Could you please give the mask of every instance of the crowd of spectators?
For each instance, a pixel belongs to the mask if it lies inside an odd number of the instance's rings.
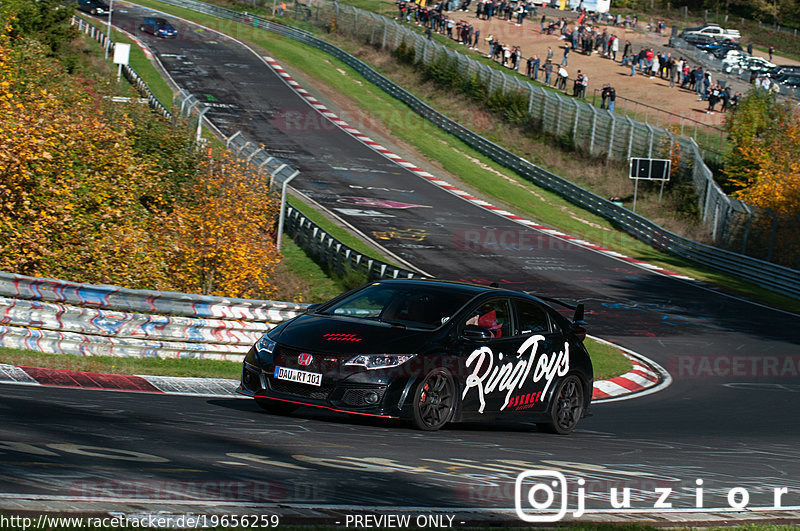
[[[615,31],[616,27],[635,29],[640,22],[636,16],[589,14],[584,10],[580,10],[576,21],[563,17],[548,19],[544,14],[539,21],[539,29],[543,34],[556,35],[563,42],[560,61],[557,65],[553,48],[549,46],[545,57],[535,55],[524,58],[520,46],[500,42],[493,34],[485,38],[489,50],[482,51],[488,57],[511,70],[520,71],[522,66],[527,77],[566,92],[569,78],[568,67],[570,53],[603,57],[630,69],[630,76],[642,75],[667,81],[669,86],[696,92],[699,101],[708,101],[708,113],[713,113],[719,103],[722,113],[735,106],[741,95],[718,83],[712,82],[710,73],[667,51],[661,52],[645,46],[635,50],[629,39],[622,43]],[[427,8],[406,0],[398,0],[399,19],[425,27],[429,37],[431,32],[440,33],[478,52],[482,43],[480,30],[466,20],[456,20],[455,13],[469,11],[473,0],[443,0]],[[521,26],[525,19],[536,15],[536,8],[531,0],[476,0],[474,7],[475,17],[481,20],[501,19]],[[579,70],[572,84],[572,96],[585,99],[589,82],[587,75]],[[605,83],[601,91],[602,107],[613,111],[617,93],[610,83]],[[667,32],[664,21],[646,23],[646,30],[658,33]]]

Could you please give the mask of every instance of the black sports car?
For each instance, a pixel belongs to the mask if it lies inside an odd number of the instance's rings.
[[[510,290],[452,282],[424,280],[389,280],[370,283],[319,305],[312,305],[306,313],[282,324],[261,337],[245,357],[238,393],[253,397],[264,410],[287,413],[301,406],[312,406],[345,413],[410,420],[418,429],[437,430],[448,422],[487,419],[534,421],[541,430],[568,434],[587,413],[592,393],[593,367],[583,343],[586,332],[582,326],[583,306],[578,304],[572,323],[553,309],[543,299]]]

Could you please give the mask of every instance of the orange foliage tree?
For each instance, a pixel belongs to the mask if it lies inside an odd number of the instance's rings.
[[[772,94],[762,91],[754,91],[743,100],[729,124],[734,148],[726,163],[725,172],[728,177],[728,183],[735,188],[732,196],[754,205],[770,208],[778,212],[795,215],[800,214],[800,113],[793,108],[778,103]]]
[[[69,75],[36,41],[9,37],[10,26],[0,27],[0,270],[35,276],[57,277],[82,282],[119,284],[127,287],[196,292],[236,297],[268,297],[274,292],[270,275],[281,256],[273,243],[278,204],[270,198],[263,176],[251,174],[227,156],[209,161],[195,151],[189,133],[179,127],[150,127],[141,121],[141,111],[118,105],[110,108],[103,84]]]
[[[261,172],[251,172],[243,165],[226,154],[218,158],[207,160],[198,171],[195,180],[184,189],[184,201],[176,204],[167,219],[165,238],[169,243],[171,277],[180,290],[213,295],[225,295],[241,297],[264,297],[275,292],[275,287],[271,282],[273,271],[282,257],[274,242],[279,203],[269,191],[267,178]]]
[[[0,269],[31,275],[54,275],[96,282],[124,281],[128,285],[139,287],[150,284],[163,285],[165,275],[159,274],[158,259],[131,260],[137,255],[150,254],[151,247],[146,224],[148,213],[139,199],[146,195],[158,196],[159,177],[138,159],[125,135],[130,124],[121,119],[118,127],[111,128],[103,119],[102,99],[81,82],[66,75],[58,63],[46,57],[34,41],[10,42],[3,34],[0,38]]]

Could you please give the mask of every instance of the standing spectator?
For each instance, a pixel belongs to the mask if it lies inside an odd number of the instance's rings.
[[[607,84],[608,85],[606,89],[603,89],[607,92],[608,110],[614,113],[616,95],[614,87]]]
[[[676,82],[676,78],[677,80],[679,70],[678,65],[675,59],[671,58],[668,63],[668,67],[669,87],[674,89]]]
[[[631,59],[632,46],[630,40],[626,40],[623,50],[622,63],[623,66],[627,64]]]
[[[714,114],[715,107],[721,95],[721,91],[718,84],[716,83],[710,87],[708,99],[708,103],[707,114]]]
[[[769,48],[769,61],[772,62],[773,60],[774,46],[771,45]]]
[[[564,66],[560,66],[558,72],[556,83],[556,88],[562,90],[566,90],[566,85],[568,77],[568,72]]]
[[[600,108],[605,110],[608,106],[609,91],[610,85],[609,83],[605,83],[601,91],[601,104]]]
[[[538,76],[540,67],[540,57],[537,55],[535,55],[533,61],[532,67],[533,77],[534,80],[538,80]]]
[[[550,59],[547,59],[544,66],[545,80],[544,82],[546,86],[550,84],[550,80],[553,70],[553,64]]]
[[[560,66],[568,66],[568,57],[570,49],[569,45],[568,45],[564,47],[564,52],[562,60],[560,64]]]
[[[546,59],[547,61],[551,61],[553,59],[554,53],[551,47],[548,46],[548,49]]]
[[[722,91],[721,97],[722,101],[722,106],[720,110],[721,112],[726,113],[730,105],[731,95],[730,91],[730,87],[728,84]]]
[[[613,39],[611,43],[611,49],[612,61],[616,62],[617,52],[618,54],[619,48],[619,42],[618,38],[614,35],[611,36],[612,40]]]
[[[583,75],[583,76],[580,83],[579,90],[579,97],[581,98],[585,98],[588,85],[588,75]]]
[[[753,47],[752,43],[749,43],[747,46],[747,51],[748,55],[752,56],[753,52]]]
[[[581,71],[582,70],[578,70],[576,77],[574,81],[573,90],[573,97],[580,97],[580,92],[583,81],[583,75]]]
[[[698,101],[702,100],[701,93],[702,95],[704,74],[702,66],[698,66],[695,71],[694,77],[696,93],[698,97]]]

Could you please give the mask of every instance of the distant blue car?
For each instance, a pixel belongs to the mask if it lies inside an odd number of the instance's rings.
[[[157,37],[168,38],[173,38],[177,37],[177,31],[165,18],[146,17],[140,25],[140,31],[150,33]]]

